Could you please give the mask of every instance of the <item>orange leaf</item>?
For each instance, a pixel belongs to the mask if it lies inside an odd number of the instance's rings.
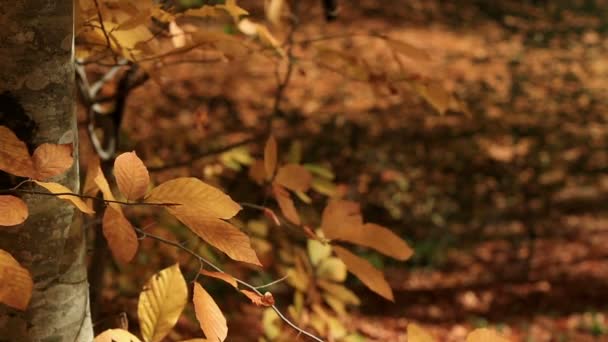
[[[32,294],[33,286],[33,281],[28,270],[24,268],[14,259],[10,253],[0,249],[0,303],[4,303],[8,306],[21,310],[25,310],[29,303]]]
[[[94,181],[97,186],[101,191],[103,195],[104,200],[110,201],[114,201],[116,200],[112,192],[108,182],[104,175],[100,166],[98,165],[96,171],[95,169]],[[109,202],[109,206],[122,213],[122,209],[119,203]]]
[[[120,329],[109,329],[95,337],[94,342],[141,342],[141,340],[136,337],[126,330]]]
[[[271,135],[266,143],[264,151],[264,164],[266,177],[269,181],[273,178],[277,162],[277,143],[274,137]]]
[[[304,167],[300,165],[296,164],[287,164],[279,169],[276,177],[275,182],[291,190],[296,191],[300,191],[304,192],[309,189],[312,181],[312,176],[310,172]]]
[[[415,84],[414,89],[431,105],[440,113],[438,114],[444,114],[447,109],[448,109],[451,98],[451,95],[439,82],[433,81],[426,84]]]
[[[129,200],[136,200],[142,197],[146,194],[150,179],[148,171],[144,164],[135,152],[129,152],[119,155],[116,159],[114,165],[114,173],[118,187],[122,194]]]
[[[98,170],[100,170],[100,161],[98,155],[94,153],[87,159],[88,161],[87,170],[83,190],[83,195],[90,196],[96,196],[99,190],[100,190],[98,186],[95,182],[95,178],[97,175]]]
[[[4,126],[0,126],[0,170],[17,176],[30,178],[35,176],[34,166],[26,145],[23,141],[19,140],[17,136],[8,128]]]
[[[337,256],[345,263],[348,270],[356,276],[370,289],[380,295],[389,300],[394,301],[394,297],[392,291],[383,274],[364,259],[357,256],[345,249],[338,246],[334,246],[333,249]]]
[[[287,190],[277,184],[273,184],[272,189],[276,200],[284,216],[291,222],[297,225],[301,225],[301,220],[296,208]]]
[[[495,331],[491,329],[485,328],[481,328],[475,330],[468,334],[467,339],[466,337],[466,342],[509,342],[509,340],[499,334]]]
[[[416,324],[412,323],[410,323],[407,327],[407,333],[408,341],[411,342],[434,342],[435,340],[428,332],[421,327]]]
[[[73,149],[72,144],[54,144],[44,143],[36,148],[32,158],[36,174],[35,177],[38,180],[42,180],[59,175],[70,169],[73,163],[72,150]]]
[[[238,285],[236,279],[227,273],[221,272],[208,271],[204,269],[201,269],[200,273],[203,275],[211,277],[222,280],[236,288],[238,287]]]
[[[196,317],[199,322],[201,328],[205,334],[206,338],[211,341],[223,341],[226,339],[228,330],[226,320],[221,311],[213,299],[199,283],[195,283],[194,288],[193,301]]]
[[[20,224],[24,222],[27,218],[29,213],[28,208],[25,202],[19,198],[14,196],[8,195],[2,195],[0,198],[0,226],[12,226]]]
[[[70,189],[61,184],[53,182],[47,182],[35,181],[35,183],[42,187],[43,187],[53,194],[63,194],[56,197],[70,202],[78,209],[82,212],[86,214],[95,214],[94,210],[89,207],[78,195],[73,193]]]
[[[170,208],[194,213],[197,215],[201,215],[224,219],[228,219],[234,216],[241,210],[241,206],[220,190],[203,182],[196,178],[184,177],[167,181],[154,188],[144,200],[149,203],[168,203],[181,204]]]
[[[360,211],[359,204],[351,201],[341,200],[336,200],[328,203],[322,214],[322,219],[321,226],[324,232],[327,230],[338,230],[342,231],[347,230],[352,227],[363,225],[363,220]]]
[[[102,224],[103,232],[104,236],[108,242],[109,247],[113,255],[118,261],[126,263],[130,262],[136,254],[138,247],[138,240],[134,230],[130,222],[125,218],[121,212],[117,211],[111,207],[107,207],[104,214]]]
[[[265,166],[263,161],[259,160],[255,160],[251,165],[249,168],[249,177],[253,180],[258,184],[262,184],[263,183],[265,178],[266,178]]]
[[[178,207],[175,208],[168,208],[169,212],[171,213],[201,238],[211,245],[225,253],[231,258],[235,260],[250,263],[255,265],[262,266],[255,252],[251,246],[250,238],[236,227],[225,221],[215,218],[182,210]]]
[[[275,301],[273,296],[270,292],[266,292],[263,296],[255,292],[243,289],[244,290],[239,290],[252,301],[252,303],[258,306],[262,306],[269,307],[273,305],[274,305]]]
[[[427,52],[416,47],[408,43],[402,42],[403,41],[388,39],[390,40],[386,40],[390,47],[400,54],[409,58],[413,60],[420,61],[430,61],[430,56]]]

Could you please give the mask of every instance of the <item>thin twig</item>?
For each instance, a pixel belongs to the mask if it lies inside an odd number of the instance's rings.
[[[215,270],[217,272],[227,274],[219,267],[190,249],[178,243],[153,234],[148,233],[141,229],[134,227],[137,232],[144,236],[175,247],[189,254],[201,262]],[[323,340],[299,327],[292,322],[284,315],[281,312],[274,304],[271,307],[279,317],[293,329],[315,341],[319,342],[323,342]],[[258,290],[256,286],[232,276],[239,285],[246,287],[262,297],[264,295]]]
[[[102,15],[98,0],[93,0],[96,7],[96,8],[98,19],[100,23],[101,29],[104,35],[106,41],[107,47],[112,51],[112,47],[110,38],[105,26]],[[119,63],[118,62],[115,55],[113,54],[116,63]]]
[[[256,289],[259,289],[269,287],[284,281],[285,280],[290,276],[288,275],[286,275],[281,278],[273,281],[269,283],[257,286],[256,285]]]
[[[82,195],[69,192],[61,193],[56,193],[28,190],[13,189],[8,191],[9,192],[16,192],[28,194],[42,195],[59,197],[60,196],[72,196],[84,199],[90,199],[107,203],[115,203],[128,206],[177,206],[182,204],[176,203],[156,203],[134,202],[127,202],[115,200],[109,200],[87,195]],[[0,190],[0,193],[7,192],[6,190]]]

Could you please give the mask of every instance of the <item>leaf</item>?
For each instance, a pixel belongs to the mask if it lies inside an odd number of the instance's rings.
[[[186,35],[183,29],[180,28],[178,24],[174,21],[169,22],[169,31],[171,35],[172,42],[174,47],[179,48],[183,48],[186,44]]]
[[[296,164],[287,164],[279,169],[275,178],[275,182],[291,190],[296,191],[307,191],[310,187],[312,179],[312,176],[308,170],[304,167],[300,165]]]
[[[28,306],[32,294],[33,286],[33,281],[28,270],[23,267],[13,258],[11,254],[1,249],[0,250],[0,302],[6,305],[19,310],[25,310]]]
[[[224,9],[233,19],[235,23],[239,22],[239,18],[244,15],[248,15],[249,13],[247,11],[240,7],[236,4],[236,0],[226,0],[224,5],[217,5],[214,7]]]
[[[321,261],[327,258],[331,255],[332,251],[331,245],[315,240],[307,240],[307,247],[309,258],[313,266],[317,266]]]
[[[193,300],[196,318],[199,322],[201,328],[205,334],[206,338],[211,341],[223,341],[226,339],[228,330],[226,320],[221,311],[213,299],[199,283],[194,283],[194,291]]]
[[[304,167],[308,170],[315,175],[323,178],[328,180],[332,180],[335,178],[335,174],[332,171],[332,170],[323,166],[315,164],[303,164]]]
[[[228,274],[223,272],[220,272],[208,271],[204,269],[201,269],[200,274],[218,279],[222,280],[236,288],[238,287],[238,284],[235,278]]]
[[[273,296],[270,292],[266,292],[263,296],[255,292],[243,289],[239,291],[249,298],[252,302],[254,304],[258,306],[262,306],[269,307],[273,305],[274,305],[275,301]]]
[[[141,340],[136,337],[126,330],[120,329],[109,329],[95,337],[94,342],[141,342]]]
[[[509,340],[499,334],[495,331],[491,329],[485,328],[481,328],[473,331],[469,333],[466,339],[466,342],[509,342]]]
[[[28,151],[26,144],[17,137],[10,129],[5,126],[0,126],[0,170],[16,176],[32,178],[35,174],[33,163]]]
[[[270,0],[266,8],[266,16],[271,23],[276,26],[279,26],[281,21],[281,16],[285,7],[285,0]]]
[[[61,184],[53,182],[47,182],[35,181],[35,183],[42,187],[46,189],[50,192],[54,194],[64,194],[56,196],[56,197],[70,202],[78,209],[83,213],[91,215],[96,212],[88,206],[84,201],[75,194],[68,188]]]
[[[83,195],[90,196],[96,196],[100,189],[98,185],[96,184],[95,179],[97,175],[98,170],[100,170],[100,162],[99,158],[97,154],[93,154],[87,159],[88,161],[87,170],[85,178],[84,186],[82,191]]]
[[[235,260],[250,263],[255,265],[262,266],[255,252],[251,246],[250,240],[248,236],[230,223],[212,217],[181,212],[177,209],[169,208],[169,212],[171,213],[195,233],[208,243],[226,254],[231,258]]]
[[[44,143],[37,147],[33,154],[32,158],[35,170],[35,178],[38,180],[42,180],[59,175],[70,169],[73,163],[72,150],[73,149],[72,144],[54,144]]]
[[[404,56],[416,61],[428,61],[431,59],[429,54],[425,51],[414,46],[408,43],[397,40],[387,39],[386,41],[391,48],[395,51]]]
[[[344,262],[338,258],[334,257],[330,257],[321,261],[318,266],[316,273],[318,278],[330,280],[337,282],[342,282],[346,279],[347,275],[347,270],[346,266]]]
[[[421,327],[416,324],[412,323],[410,323],[407,327],[407,338],[408,342],[434,342],[435,340],[430,334]]]
[[[381,272],[375,268],[367,261],[355,255],[343,248],[338,246],[334,246],[333,249],[336,254],[345,264],[348,270],[360,279],[368,288],[385,298],[391,301],[394,301],[392,290]]]
[[[130,262],[136,254],[139,245],[137,237],[131,224],[124,216],[121,212],[117,211],[111,207],[107,207],[104,214],[102,224],[103,234],[107,241],[110,249],[113,255],[118,261],[126,263]]]
[[[317,283],[319,287],[326,291],[328,294],[346,304],[356,305],[360,305],[360,300],[352,291],[345,287],[345,286],[328,281],[320,279]]]
[[[431,105],[440,113],[438,114],[444,114],[447,109],[448,109],[451,98],[450,94],[439,82],[434,81],[424,84],[420,83],[414,84],[414,89]]]
[[[291,222],[299,226],[301,223],[300,217],[297,211],[288,191],[279,185],[273,183],[272,187],[273,193],[281,211],[286,218]]]
[[[104,175],[100,166],[98,165],[93,179],[95,183],[102,193],[104,200],[109,201],[116,201],[116,200],[111,190],[108,182]],[[119,203],[110,202],[109,205],[116,210],[122,212],[122,209]]]
[[[17,197],[9,195],[2,195],[0,198],[0,226],[12,226],[20,224],[24,222],[27,218],[29,214],[27,205],[24,201]]]
[[[144,341],[161,341],[170,331],[176,323],[184,308],[187,303],[188,297],[188,292],[186,283],[178,264],[177,264],[162,270],[151,277],[140,294],[138,306],[138,314],[141,332]]]
[[[148,203],[171,203],[180,205],[171,207],[172,211],[188,212],[224,219],[229,219],[236,215],[242,208],[227,195],[218,189],[203,182],[196,178],[187,177],[183,177],[167,181],[154,188],[144,200]]]
[[[264,168],[267,180],[271,180],[273,178],[277,162],[277,144],[275,138],[271,135],[266,143],[264,151]]]
[[[128,152],[120,155],[116,158],[114,165],[114,174],[116,178],[117,185],[122,194],[129,200],[138,200],[146,194],[150,180],[148,171],[141,159],[137,156],[135,152]]]
[[[263,184],[264,181],[266,177],[266,174],[264,162],[261,160],[255,160],[251,165],[249,169],[249,177],[259,185]]]

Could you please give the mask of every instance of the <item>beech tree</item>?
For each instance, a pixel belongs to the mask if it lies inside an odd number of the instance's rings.
[[[13,174],[10,176],[3,172],[0,182],[3,189],[11,188],[25,177],[37,179],[51,179],[75,193],[79,192],[79,179],[78,162],[78,145],[75,115],[73,56],[73,2],[65,0],[48,0],[11,1],[1,0],[0,5],[0,59],[2,66],[0,73],[0,122],[4,130],[0,143],[0,159],[2,170]],[[29,212],[24,223],[0,229],[0,248],[3,252],[0,258],[0,283],[16,282],[12,285],[20,288],[3,289],[0,293],[4,305],[0,306],[0,341],[92,341],[92,331],[89,310],[85,257],[85,241],[82,229],[72,206],[54,197],[36,194],[42,188],[33,186],[29,194],[23,193],[21,198],[27,205]],[[31,160],[14,157],[24,149],[34,154]],[[30,299],[14,291],[33,287]],[[9,137],[8,128],[25,144],[15,144]],[[3,194],[2,201],[17,201],[16,197]],[[13,214],[20,216],[18,206],[11,210]],[[18,267],[11,258],[16,259],[23,268]]]

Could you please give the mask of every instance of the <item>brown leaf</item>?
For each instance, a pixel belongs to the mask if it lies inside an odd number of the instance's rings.
[[[250,263],[255,265],[262,266],[255,252],[251,246],[250,240],[248,236],[230,223],[216,218],[183,210],[178,207],[174,208],[168,208],[169,212],[171,213],[201,238],[211,245],[225,253],[231,258],[235,260]]]
[[[270,306],[274,305],[275,301],[273,296],[271,292],[267,292],[263,295],[259,295],[258,293],[251,291],[243,289],[244,290],[239,290],[252,301],[252,303],[258,306],[270,307]]]
[[[73,193],[70,189],[61,184],[53,182],[47,182],[35,181],[35,183],[42,187],[43,187],[53,194],[63,194],[56,197],[70,202],[78,209],[83,213],[91,215],[96,212],[88,206],[78,195]]]
[[[297,225],[301,225],[301,220],[296,208],[287,190],[277,184],[273,184],[272,189],[276,200],[284,216],[291,222]]]
[[[264,168],[267,181],[273,178],[277,162],[277,143],[274,137],[271,135],[266,143],[264,151]]]
[[[450,94],[439,82],[435,81],[431,81],[424,84],[415,84],[414,88],[423,98],[439,112],[439,114],[444,114],[447,109],[448,109],[451,98]]]
[[[31,178],[35,176],[34,166],[26,145],[23,141],[19,140],[15,134],[10,129],[5,126],[0,126],[0,170],[4,171],[10,174],[18,176]]]
[[[144,200],[148,203],[170,203],[181,204],[177,206],[170,207],[175,210],[186,211],[201,215],[224,219],[229,219],[236,215],[242,208],[227,195],[218,189],[203,182],[196,178],[184,177],[167,181],[154,188]]]
[[[200,273],[203,275],[211,277],[222,280],[236,288],[238,287],[238,285],[236,279],[227,273],[221,272],[208,271],[204,269],[201,269]]]
[[[499,334],[495,331],[491,329],[485,328],[481,328],[473,331],[469,333],[466,339],[466,342],[509,342],[509,340]]]
[[[388,39],[386,41],[393,50],[404,56],[416,61],[430,61],[430,56],[427,52],[416,47],[408,43],[396,40]]]
[[[330,233],[334,230],[344,231],[354,227],[363,225],[363,220],[360,211],[359,204],[351,201],[341,200],[335,200],[329,202],[322,214],[322,218],[321,227],[324,232],[329,229]]]
[[[375,268],[366,260],[355,255],[344,248],[338,246],[334,246],[333,249],[336,254],[346,265],[347,269],[361,280],[368,288],[387,299],[394,302],[394,297],[392,291],[383,274]]]
[[[0,302],[15,309],[24,310],[27,308],[32,294],[33,286],[33,281],[28,270],[24,268],[14,259],[10,253],[0,249]]]
[[[199,322],[201,328],[205,334],[206,338],[211,341],[223,341],[226,339],[228,330],[226,320],[221,311],[213,299],[199,283],[194,283],[194,290],[193,301],[196,317]]]
[[[94,178],[94,182],[101,191],[103,196],[104,200],[109,201],[116,201],[116,200],[112,192],[108,182],[104,175],[100,166],[97,167]],[[109,202],[109,206],[122,213],[122,209],[119,203]]]
[[[95,180],[97,173],[100,169],[100,161],[98,155],[94,153],[87,159],[88,161],[87,170],[84,183],[83,190],[83,195],[90,196],[96,196],[99,190],[99,186],[96,184]]]
[[[139,245],[137,236],[130,222],[125,218],[121,212],[117,211],[111,207],[107,207],[104,214],[102,224],[103,232],[104,236],[108,242],[108,245],[113,255],[118,261],[126,263],[130,262],[136,254]]]
[[[141,340],[136,337],[126,330],[120,329],[109,329],[95,337],[94,342],[141,342]]]
[[[304,167],[300,165],[296,164],[287,164],[279,169],[275,179],[275,182],[291,190],[296,191],[300,191],[304,192],[309,189],[312,181],[312,176],[310,172]]]
[[[0,226],[12,226],[20,224],[24,222],[27,218],[29,213],[27,205],[24,201],[17,197],[9,195],[2,195],[0,198]]]
[[[263,161],[261,160],[255,160],[251,165],[249,168],[249,177],[259,185],[263,184],[264,181],[266,177],[265,166]]]
[[[129,200],[136,200],[142,197],[146,194],[150,179],[148,171],[141,159],[137,156],[135,152],[128,152],[120,155],[116,158],[114,165],[114,173],[118,187],[122,194]]]
[[[38,180],[42,180],[59,175],[70,169],[73,163],[72,150],[73,149],[72,144],[54,144],[44,143],[37,147],[33,154],[32,158],[35,170],[35,178]]]

